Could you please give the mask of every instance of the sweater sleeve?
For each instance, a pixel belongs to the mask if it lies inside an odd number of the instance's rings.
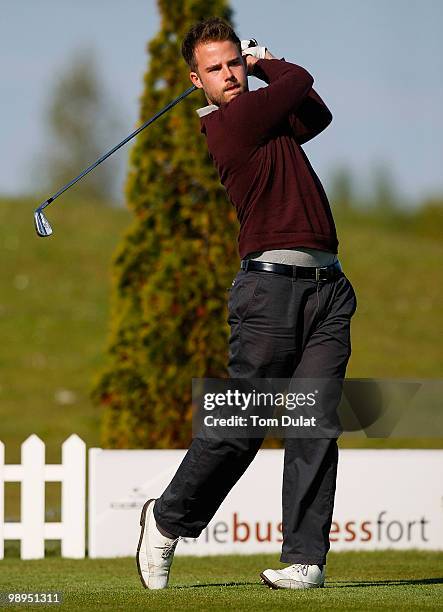
[[[226,108],[226,117],[239,137],[245,142],[252,144],[261,142],[271,135],[274,129],[283,122],[288,120],[289,115],[297,110],[312,88],[313,78],[305,69],[297,65],[277,59],[271,60],[260,60],[255,64],[253,74],[269,83],[267,87],[245,93],[233,100]]]
[[[292,113],[289,118],[290,123],[296,139],[297,143],[302,144],[312,139],[326,128],[332,122],[332,115],[326,105],[313,88],[300,105],[296,112]]]

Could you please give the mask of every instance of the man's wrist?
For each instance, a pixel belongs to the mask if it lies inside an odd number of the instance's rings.
[[[266,48],[265,54],[265,58],[263,59],[277,59],[276,57],[272,55],[268,49]]]
[[[248,55],[244,57],[247,65],[247,71],[248,75],[252,75],[256,64],[260,59],[256,57],[251,55]]]
[[[273,67],[274,62],[266,59],[259,59],[254,65],[249,73],[250,75],[255,77],[265,82],[265,83],[270,84],[270,78],[267,70],[271,70],[271,74],[273,73],[274,65]],[[279,60],[280,59],[272,57],[278,64]]]
[[[251,66],[248,66],[248,74],[255,76],[261,80],[265,80],[261,71],[260,67],[259,62],[265,62],[269,60],[274,60],[279,59],[274,56],[266,49],[266,54],[265,58],[261,59],[257,58],[253,58],[257,61],[251,62]]]

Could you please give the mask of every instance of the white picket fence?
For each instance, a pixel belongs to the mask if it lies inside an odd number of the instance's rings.
[[[62,464],[45,464],[45,443],[34,434],[27,438],[21,447],[21,464],[4,464],[4,445],[0,440],[0,559],[4,558],[4,540],[21,540],[21,559],[37,559],[44,558],[44,539],[61,540],[61,557],[78,558],[85,558],[85,515],[86,467],[86,444],[74,433],[62,444]],[[4,482],[21,482],[21,522],[4,522]],[[45,482],[62,482],[61,522],[45,522]]]

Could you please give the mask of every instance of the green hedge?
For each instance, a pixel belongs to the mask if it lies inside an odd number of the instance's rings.
[[[103,446],[118,448],[170,448],[187,446],[191,436],[191,377],[226,376],[228,326],[226,322],[226,292],[238,265],[236,238],[237,224],[234,212],[207,152],[206,144],[195,109],[206,104],[201,92],[195,92],[140,134],[132,152],[126,196],[134,218],[114,257],[111,332],[107,366],[101,374],[93,392],[94,401],[104,407],[102,437]],[[230,18],[230,13],[224,1],[189,1],[183,2],[159,2],[162,29],[149,44],[150,64],[144,79],[140,122],[145,121],[190,86],[188,71],[180,53],[181,42],[189,27],[200,18],[213,14]]]

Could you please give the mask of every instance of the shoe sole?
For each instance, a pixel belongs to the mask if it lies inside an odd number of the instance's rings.
[[[269,588],[273,590],[277,590],[278,589],[282,587],[279,587],[269,580],[267,578],[263,573],[260,573],[260,578],[262,583],[266,585]]]
[[[141,570],[139,558],[140,551],[143,538],[145,530],[146,516],[147,511],[148,507],[151,502],[155,502],[155,499],[149,499],[144,505],[141,514],[140,521],[141,531],[139,540],[137,548],[136,561],[138,573],[142,584],[144,588],[148,588],[148,587],[144,580]]]
[[[263,584],[269,588],[273,590],[280,590],[278,589],[291,590],[286,587],[282,587],[275,584],[271,581],[262,573],[260,573],[260,579]],[[314,587],[307,587],[310,588],[322,588],[324,587],[324,583]],[[302,589],[300,590],[304,590],[306,589]]]

